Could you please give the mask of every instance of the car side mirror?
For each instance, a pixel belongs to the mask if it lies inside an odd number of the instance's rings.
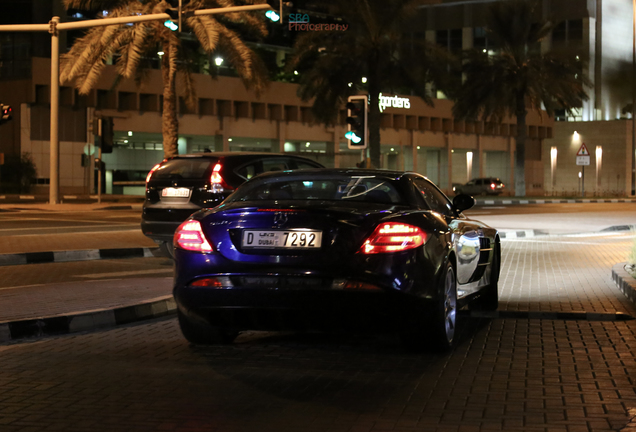
[[[452,202],[453,210],[457,213],[464,211],[471,208],[475,205],[475,200],[472,196],[465,194],[459,194],[454,197]]]

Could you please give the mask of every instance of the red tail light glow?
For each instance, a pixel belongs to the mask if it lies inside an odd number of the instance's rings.
[[[367,240],[365,241],[360,250],[361,253],[367,254],[386,253],[402,251],[419,247],[425,243],[427,239],[426,233],[422,231],[419,227],[407,224],[395,222],[386,222],[379,225]]]
[[[178,227],[175,233],[173,240],[175,246],[187,250],[201,252],[211,252],[214,250],[203,233],[200,223],[195,220],[187,220]]]
[[[228,185],[225,181],[220,173],[222,167],[221,163],[217,163],[214,167],[210,180],[211,182],[213,192],[214,191],[222,192],[224,190],[232,190],[233,188]]]
[[[160,164],[156,164],[150,171],[147,176],[146,179],[146,183],[148,183],[149,182],[151,178],[153,173],[162,165]]]
[[[493,183],[491,183],[491,189],[495,189],[496,187],[497,186]]]

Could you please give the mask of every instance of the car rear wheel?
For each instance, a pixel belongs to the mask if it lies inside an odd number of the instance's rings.
[[[190,343],[203,345],[222,344],[229,344],[233,342],[238,335],[238,332],[219,327],[212,326],[204,321],[194,321],[187,317],[184,313],[177,309],[179,326],[183,335]]]
[[[420,352],[426,350],[430,350],[440,352],[446,351],[452,347],[455,335],[457,315],[457,288],[454,268],[450,262],[446,262],[440,284],[439,295],[436,301],[432,315],[426,320],[421,320],[417,328],[413,328],[402,334],[402,339],[406,348],[411,351]]]
[[[166,241],[159,243],[159,249],[162,254],[163,255],[171,259],[174,259],[174,254],[173,245],[172,241]]]

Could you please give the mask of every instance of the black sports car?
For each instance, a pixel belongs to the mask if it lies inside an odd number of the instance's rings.
[[[178,307],[179,324],[185,337],[192,343],[229,343],[243,330],[383,330],[398,331],[407,345],[415,349],[430,347],[448,349],[453,343],[458,309],[468,305],[492,311],[498,307],[498,280],[500,268],[500,241],[497,231],[480,222],[468,219],[460,213],[474,205],[474,198],[459,194],[452,202],[431,182],[419,174],[378,170],[312,169],[262,174],[245,183],[217,207],[195,213],[176,230],[174,238],[176,264],[174,294]]]

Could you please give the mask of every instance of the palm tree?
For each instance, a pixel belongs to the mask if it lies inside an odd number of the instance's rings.
[[[344,2],[324,2],[325,8],[330,10],[332,16],[340,17],[347,26],[346,31],[317,31],[302,34],[295,43],[295,53],[289,68],[300,72],[299,95],[303,100],[314,100],[312,110],[316,120],[332,125],[338,121],[338,113],[350,95],[362,92],[369,94],[369,112],[368,121],[370,158],[372,166],[381,167],[379,93],[401,91],[421,97],[432,106],[432,100],[426,88],[427,81],[435,80],[439,83],[444,75],[442,69],[450,58],[441,49],[406,32],[406,22],[421,1],[415,0],[352,0]]]
[[[161,64],[163,87],[162,131],[165,158],[178,154],[177,140],[178,136],[177,101],[176,85],[177,71],[181,74],[186,103],[190,109],[194,109],[196,98],[191,71],[191,63],[186,60],[192,55],[186,51],[193,49],[180,41],[179,34],[170,30],[160,21],[149,21],[128,25],[124,24],[90,28],[85,35],[77,39],[68,53],[62,56],[60,78],[62,82],[74,80],[80,94],[88,94],[95,85],[109,58],[114,57],[119,77],[133,79],[140,84],[146,71],[144,59],[154,57],[158,51],[162,51]],[[194,33],[204,51],[208,53],[221,49],[244,83],[259,92],[265,86],[265,75],[260,60],[241,38],[235,29],[242,26],[261,37],[266,35],[265,23],[258,16],[243,12],[202,16],[187,15],[183,21]],[[63,0],[67,9],[94,10],[105,11],[108,18],[136,15],[163,13],[171,6],[164,0]],[[210,8],[235,6],[232,0],[191,0],[183,8],[184,12]]]
[[[485,53],[475,49],[467,51],[462,69],[465,79],[458,92],[454,93],[454,117],[461,119],[474,119],[480,116],[491,121],[501,121],[505,115],[515,116],[517,121],[515,169],[515,195],[525,197],[525,145],[527,137],[526,119],[529,108],[540,112],[542,105],[551,117],[557,107],[568,111],[581,106],[582,100],[588,98],[583,87],[589,85],[589,81],[582,72],[584,64],[581,55],[571,50],[566,55],[556,51],[541,53],[541,41],[549,36],[555,25],[551,21],[534,19],[536,2],[525,0],[512,0],[494,3],[489,9],[487,24],[488,39],[493,41],[496,48],[494,53]]]

